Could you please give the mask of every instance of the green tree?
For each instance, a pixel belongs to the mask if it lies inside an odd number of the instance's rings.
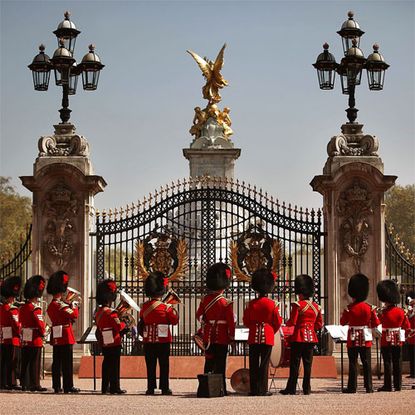
[[[0,176],[0,264],[12,258],[17,251],[24,237],[31,222],[31,201],[29,197],[20,196],[13,187],[10,182],[11,178]]]
[[[415,184],[404,186],[395,185],[385,194],[386,210],[386,221],[388,225],[393,225],[395,232],[399,235],[400,239],[411,252],[415,254]]]

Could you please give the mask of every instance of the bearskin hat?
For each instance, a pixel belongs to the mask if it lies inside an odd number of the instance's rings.
[[[98,305],[108,305],[116,300],[117,292],[117,286],[115,281],[111,279],[106,279],[99,282],[97,288],[96,297],[96,301]]]
[[[252,289],[259,293],[260,295],[264,295],[271,292],[274,288],[276,278],[276,274],[264,268],[262,268],[257,270],[253,273],[251,281],[251,285]]]
[[[17,297],[19,294],[21,288],[22,282],[22,281],[21,277],[17,276],[12,276],[4,280],[1,286],[1,295],[5,298],[13,297]]]
[[[47,285],[47,293],[53,295],[61,293],[64,293],[67,289],[69,281],[69,276],[66,272],[61,270],[56,272],[49,277]]]
[[[146,296],[151,298],[154,297],[160,297],[164,295],[166,291],[168,284],[168,278],[164,276],[163,272],[156,271],[151,273],[146,279],[144,284],[144,288]]]
[[[381,280],[377,285],[377,293],[379,300],[385,303],[396,304],[400,303],[400,293],[397,285],[395,281],[391,280]]]
[[[46,284],[46,280],[40,275],[37,275],[30,277],[27,281],[24,288],[24,295],[25,299],[40,298],[43,294],[43,292]]]
[[[229,285],[231,280],[232,275],[231,270],[229,266],[223,263],[216,263],[209,267],[207,271],[206,280],[206,285],[209,290],[215,291],[222,290],[226,289]]]
[[[348,292],[349,296],[359,302],[365,301],[367,299],[369,290],[369,279],[363,274],[359,273],[352,276],[349,281],[348,286]]]
[[[295,280],[294,284],[295,288],[295,294],[298,295],[302,294],[305,298],[309,298],[313,296],[314,290],[314,286],[313,279],[308,275],[303,274],[296,277]]]

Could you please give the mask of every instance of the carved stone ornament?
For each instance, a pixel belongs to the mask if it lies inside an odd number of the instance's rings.
[[[184,239],[178,239],[167,227],[157,230],[153,230],[147,238],[137,243],[137,255],[138,259],[137,264],[138,277],[145,280],[151,272],[159,271],[169,278],[169,281],[179,280],[183,278],[188,268],[187,244]]]
[[[351,186],[341,193],[336,206],[337,213],[344,218],[340,227],[340,235],[342,242],[343,251],[353,258],[358,272],[360,268],[362,258],[366,253],[369,246],[369,238],[370,228],[367,217],[373,213],[373,203],[371,194],[362,183],[356,180]]]
[[[64,267],[69,261],[74,250],[76,232],[74,220],[78,214],[79,203],[75,198],[71,190],[64,183],[59,183],[47,193],[45,199],[42,210],[44,215],[47,219],[44,229],[44,238],[43,243],[46,256],[60,267]]]
[[[264,268],[268,269],[278,274],[281,251],[281,246],[279,241],[271,238],[264,230],[261,223],[256,224],[250,224],[247,230],[240,235],[238,239],[231,242],[230,253],[233,271],[237,281],[246,282],[250,282],[253,274],[257,269]]]
[[[85,137],[75,134],[75,127],[71,124],[61,124],[55,125],[55,134],[50,136],[44,136],[40,138],[38,143],[39,157],[50,156],[79,156],[88,157],[89,153],[89,145]]]
[[[379,142],[378,137],[362,133],[363,124],[344,124],[342,127],[342,133],[336,136],[332,137],[327,147],[328,156],[378,156]]]

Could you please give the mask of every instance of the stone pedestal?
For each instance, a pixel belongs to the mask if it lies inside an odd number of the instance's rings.
[[[89,235],[91,226],[94,222],[94,216],[93,200],[96,193],[103,191],[106,183],[102,177],[94,175],[89,155],[87,139],[74,133],[76,128],[70,123],[55,125],[55,135],[42,137],[39,141],[39,154],[34,164],[33,176],[21,176],[22,184],[33,193],[32,264],[34,274],[40,274],[47,278],[54,272],[61,269],[66,271],[71,277],[69,285],[82,293],[82,303],[80,316],[75,326],[75,333],[78,340],[90,323],[91,299],[91,249]]]
[[[348,279],[357,272],[361,272],[368,276],[370,282],[369,303],[377,304],[376,285],[384,276],[385,268],[385,234],[384,211],[384,192],[394,184],[396,177],[383,175],[383,163],[377,153],[378,141],[376,137],[363,134],[361,124],[344,124],[341,134],[332,138],[328,146],[328,158],[322,175],[315,176],[311,183],[313,190],[323,194],[323,208],[326,237],[325,251],[326,301],[326,324],[339,324],[340,315],[348,302],[347,289]]]

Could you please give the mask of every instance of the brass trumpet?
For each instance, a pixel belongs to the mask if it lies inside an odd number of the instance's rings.
[[[78,304],[82,303],[82,297],[81,293],[77,290],[71,287],[68,287],[67,289],[67,293],[65,298],[65,302],[69,304],[77,303]]]
[[[178,295],[177,294],[173,289],[170,289],[162,300],[163,303],[170,304],[182,304],[182,302]]]
[[[136,325],[136,320],[132,313],[132,309],[137,310],[135,311],[140,312],[140,308],[132,298],[122,290],[119,293],[121,298],[120,303],[116,306],[116,311],[120,319],[126,324],[127,328],[130,328]]]

